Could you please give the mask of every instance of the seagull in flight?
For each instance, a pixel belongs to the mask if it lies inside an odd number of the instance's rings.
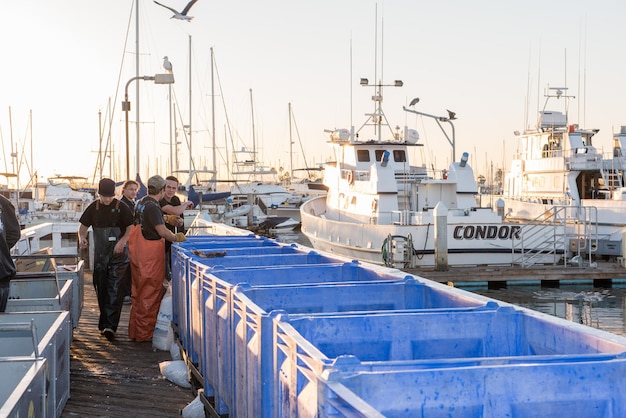
[[[182,20],[189,22],[195,17],[191,16],[188,16],[187,14],[191,8],[197,1],[198,0],[191,0],[180,13],[176,10],[170,7],[164,5],[156,1],[153,2],[165,8],[166,8],[174,13],[174,14],[171,18]]]
[[[164,56],[163,59],[163,68],[171,74],[173,73],[173,67],[171,62],[169,61],[168,56]]]

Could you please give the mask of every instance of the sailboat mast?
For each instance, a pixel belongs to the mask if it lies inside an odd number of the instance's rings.
[[[9,107],[9,112],[10,132],[10,136],[11,146],[10,153],[12,169],[12,172],[15,173],[15,160],[17,155],[15,151],[14,150],[13,131],[12,126],[12,114],[11,107]]]
[[[210,48],[211,54],[211,92],[212,114],[212,146],[213,154],[212,158],[213,168],[214,173],[213,175],[214,185],[214,190],[217,190],[216,183],[217,175],[216,152],[216,143],[215,120],[215,103],[214,80],[214,54],[213,47]]]
[[[104,159],[102,155],[102,142],[103,138],[102,121],[102,113],[100,109],[98,112],[98,133],[99,147],[98,151],[97,164],[94,169],[93,182],[96,183],[96,174],[98,174],[98,177],[101,178],[103,173],[103,161]]]
[[[33,129],[32,112],[32,108],[29,112],[30,138],[30,159],[29,178],[32,178],[33,173],[34,169],[34,165],[33,144]],[[18,189],[20,188],[20,184],[19,175],[18,178]]]
[[[174,136],[174,157],[173,157],[175,162],[174,165],[176,171],[179,170],[178,144],[178,134],[177,121],[175,116],[173,117],[173,121],[174,127],[173,126]],[[174,116],[175,114],[176,116],[176,107],[175,109],[176,103],[172,104],[173,110]]]
[[[174,147],[172,129],[173,125],[172,120],[173,115],[172,100],[172,88],[171,83],[168,87],[168,108],[169,116],[168,114],[169,120],[169,147],[170,151],[169,155],[170,165],[170,172],[172,173],[174,170],[173,145]]]
[[[292,129],[292,110],[290,101],[288,105],[289,115],[289,143],[290,166],[289,168],[290,182],[293,177],[293,150]]]
[[[189,150],[189,172],[190,177],[193,169],[192,158],[192,89],[191,91],[192,85],[192,48],[191,50],[192,42],[192,38],[189,34],[189,139],[188,137],[189,142],[188,146]]]
[[[252,127],[252,155],[254,160],[255,168],[254,172],[255,170],[256,172],[257,155],[256,157],[256,141],[255,136],[254,109],[253,102],[252,89],[249,90],[250,94],[251,109]]]

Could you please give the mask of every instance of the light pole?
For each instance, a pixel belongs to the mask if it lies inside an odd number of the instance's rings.
[[[441,129],[452,148],[452,161],[455,162],[455,129],[452,120],[456,119],[455,113],[447,109],[448,117],[438,116],[433,115],[409,109],[403,106],[404,111],[428,117],[433,118]],[[450,138],[445,130],[441,124],[441,122],[447,122],[450,124],[452,131],[452,138]],[[411,100],[411,105],[416,104],[419,100],[418,98]]]
[[[125,129],[126,163],[126,173],[127,179],[130,179],[130,162],[129,139],[129,122],[128,113],[130,110],[130,103],[128,97],[128,88],[131,82],[137,80],[141,80],[154,81],[155,84],[168,84],[170,85],[174,83],[174,78],[173,74],[157,74],[153,76],[137,76],[132,78],[126,83],[124,100],[122,103],[122,108],[125,113]],[[136,138],[136,148],[137,170],[137,175],[139,172],[139,138]]]

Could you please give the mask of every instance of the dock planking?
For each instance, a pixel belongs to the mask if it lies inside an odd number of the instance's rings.
[[[615,262],[598,261],[595,266],[582,266],[544,265],[525,268],[514,266],[488,266],[454,267],[444,271],[437,271],[433,269],[404,269],[402,271],[442,283],[468,283],[487,282],[491,285],[500,287],[521,282],[539,282],[543,285],[557,287],[561,281],[591,281],[595,284],[604,287],[610,287],[613,280],[626,279],[626,269]]]
[[[130,340],[127,335],[130,306],[125,304],[115,341],[110,342],[100,335],[97,326],[99,313],[91,273],[85,272],[84,306],[78,327],[74,331],[70,351],[70,397],[62,413],[61,418],[78,417],[170,417],[181,416],[181,412],[195,397],[191,389],[182,388],[168,381],[160,372],[159,362],[171,360],[171,353],[153,349],[151,342],[138,343]]]

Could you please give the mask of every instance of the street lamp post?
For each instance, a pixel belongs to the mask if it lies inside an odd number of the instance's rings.
[[[130,179],[130,161],[129,138],[129,120],[128,113],[130,110],[130,103],[128,97],[128,87],[132,81],[139,80],[154,81],[155,84],[168,84],[170,85],[174,83],[174,75],[169,73],[167,74],[157,74],[153,76],[137,76],[132,78],[126,83],[124,100],[122,103],[122,109],[125,113],[125,135],[126,157],[126,173],[127,179]],[[139,138],[136,139],[137,175],[139,172]]]
[[[443,133],[450,144],[452,148],[452,161],[455,162],[455,129],[452,120],[456,119],[454,112],[448,110],[448,117],[441,116],[437,116],[409,109],[403,106],[404,111],[428,117],[433,118],[437,123]],[[441,124],[441,122],[447,122],[450,124],[452,132],[452,138],[450,138],[445,130]],[[414,104],[417,103],[420,99],[415,99],[410,103]]]

